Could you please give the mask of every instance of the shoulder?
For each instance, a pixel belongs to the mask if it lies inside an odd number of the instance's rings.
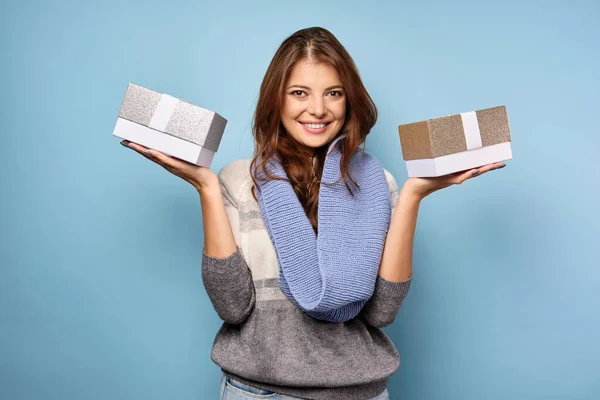
[[[398,185],[394,177],[387,169],[383,168],[386,179],[386,181],[391,192],[392,191],[397,191],[398,189]]]
[[[249,177],[249,170],[251,159],[237,159],[226,164],[222,167],[218,173],[218,176],[220,180],[226,183],[240,183],[244,178]]]
[[[398,185],[394,177],[388,170],[384,168],[384,172],[386,179],[390,196],[390,202],[393,210],[395,208],[399,195],[399,190]]]
[[[223,194],[229,201],[235,205],[237,204],[244,186],[250,179],[251,182],[250,171],[250,167],[251,159],[237,159],[230,162],[223,166],[217,174],[220,182]]]

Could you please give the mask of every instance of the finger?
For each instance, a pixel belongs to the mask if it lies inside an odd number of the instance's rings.
[[[163,160],[163,157],[158,157],[158,153],[163,154],[155,150],[136,143],[125,140],[120,143],[132,149],[150,159],[156,162]]]
[[[480,172],[472,176],[479,176],[484,174],[484,173],[497,169],[502,168],[506,165],[502,162],[496,162],[498,163],[493,163],[482,166],[476,169]]]
[[[460,174],[457,178],[459,184],[462,183],[468,179],[472,178],[481,174],[481,172],[479,168],[474,169],[468,170]]]
[[[188,162],[167,155],[155,149],[149,149],[142,153],[148,156],[154,161],[166,168],[169,168],[180,171],[183,173],[189,172],[192,169],[197,166]]]
[[[167,155],[157,150],[153,149],[125,140],[120,143],[138,152],[148,159],[160,165],[168,171],[183,178],[186,174],[192,164],[186,162]]]
[[[143,153],[143,152],[148,150],[148,148],[137,143],[126,141],[121,142],[128,147],[138,152]]]
[[[461,171],[460,171],[447,175],[448,180],[446,181],[450,184],[460,184],[464,182],[466,180],[473,177],[478,175],[480,172],[478,168],[473,169]]]
[[[455,184],[460,184],[469,179],[482,175],[487,172],[492,170],[502,168],[506,165],[502,162],[498,162],[496,163],[488,164],[472,169],[468,170],[460,171],[447,175],[450,183]]]
[[[161,158],[154,157],[151,149],[142,145],[124,140],[120,143],[127,147],[128,147],[135,151],[139,153],[146,158],[164,167],[161,162]],[[155,149],[154,154],[158,153]]]
[[[471,171],[471,174],[467,176],[467,179],[469,179],[480,176],[490,171],[501,168],[505,167],[505,164],[502,162],[498,162],[496,163],[487,164],[485,165],[477,168]]]
[[[496,162],[498,163],[489,164],[492,165],[492,166],[490,170],[493,170],[503,168],[507,165],[506,164],[502,162]]]

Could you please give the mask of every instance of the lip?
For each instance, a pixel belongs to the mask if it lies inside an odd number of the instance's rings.
[[[298,122],[306,132],[314,134],[319,134],[325,132],[327,129],[331,122],[317,122],[317,124],[322,123],[320,124],[324,123],[326,125],[322,128],[316,129],[310,128],[304,124],[311,123],[315,123],[313,122],[299,122],[298,120]]]

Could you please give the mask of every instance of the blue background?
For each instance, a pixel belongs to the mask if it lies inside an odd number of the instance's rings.
[[[202,218],[199,197],[189,184],[121,145],[112,134],[119,106],[129,81],[217,110],[230,121],[212,169],[252,154],[251,119],[260,83],[272,56],[283,39],[298,29],[317,25],[329,28],[350,51],[381,114],[366,146],[402,184],[407,177],[397,131],[398,124],[505,104],[510,118],[514,159],[506,162],[507,167],[432,194],[421,205],[415,241],[413,287],[394,324],[385,329],[400,351],[403,365],[390,381],[391,399],[600,399],[600,192],[598,188],[599,124],[600,6],[598,2],[512,1],[430,2],[305,1],[301,2],[97,1],[80,2],[12,0],[0,5],[1,60],[0,207],[0,399],[216,399],[221,371],[210,359],[210,349],[220,324],[201,282]]]

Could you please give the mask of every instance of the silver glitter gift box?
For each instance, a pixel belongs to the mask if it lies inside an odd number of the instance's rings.
[[[223,117],[213,111],[197,106],[183,100],[142,87],[130,82],[119,111],[117,121],[113,135],[200,166],[209,167],[218,148],[227,122]]]
[[[398,126],[403,157],[406,162],[409,177],[436,177],[478,167],[483,165],[512,159],[510,128],[505,105],[401,125]]]

